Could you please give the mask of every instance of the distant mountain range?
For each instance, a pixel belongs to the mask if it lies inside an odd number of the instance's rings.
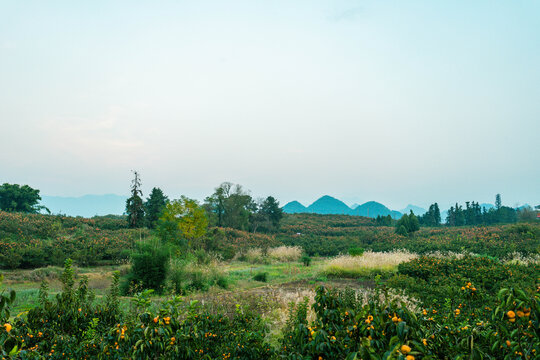
[[[391,215],[392,218],[399,219],[403,214],[408,213],[412,210],[415,215],[420,216],[427,212],[425,208],[410,204],[400,211],[392,210],[380,203],[375,201],[370,201],[360,205],[355,203],[350,207],[340,200],[330,196],[323,196],[307,207],[296,201],[289,202],[282,208],[285,213],[305,213],[328,214],[340,214],[362,216],[374,218],[378,216],[384,216]],[[479,206],[488,210],[496,206],[488,203],[483,203]],[[441,218],[444,223],[449,211],[444,209],[441,213]],[[526,204],[517,208],[520,209],[530,206]]]
[[[407,207],[399,211],[403,214],[407,213],[408,214],[412,210],[415,215],[419,216],[424,214],[428,211],[427,210],[418,206],[413,205],[409,204]]]
[[[340,200],[330,196],[326,195],[320,198],[310,205],[306,207],[297,201],[290,202],[283,206],[283,211],[286,213],[305,213],[328,214],[339,214],[372,217],[392,215],[390,216],[395,219],[401,218],[402,212],[391,210],[382,204],[374,201],[370,201],[360,205],[354,204],[352,208],[348,206]]]
[[[120,215],[124,213],[126,204],[127,197],[113,194],[106,194],[104,195],[86,195],[79,197],[71,197],[49,196],[43,195],[40,204],[46,207],[54,214],[63,214],[71,216],[76,216],[91,217],[97,215],[106,215],[111,214]]]

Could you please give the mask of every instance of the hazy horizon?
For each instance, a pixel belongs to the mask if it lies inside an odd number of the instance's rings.
[[[59,212],[71,215],[78,215],[87,216],[111,214],[120,214],[126,210],[122,206],[118,207],[114,200],[109,198],[110,196],[119,197],[124,200],[128,198],[128,194],[123,195],[109,193],[111,194],[87,194],[79,196],[62,196],[41,194],[43,199],[41,203],[47,206],[52,197],[54,199],[71,200],[67,209],[61,209],[55,201],[54,206],[55,210],[51,209],[53,213]],[[86,197],[93,197],[102,198],[107,201],[104,203],[105,207],[103,210],[94,214],[95,203],[91,204],[90,208],[81,208],[80,210],[74,200],[79,200]],[[311,201],[306,202],[298,201],[303,205],[307,207],[322,197],[328,195],[344,202],[349,207],[353,209],[357,206],[372,201],[381,202],[375,199],[368,200],[357,203],[338,198],[329,194],[324,194],[315,198]],[[386,206],[391,210],[401,211],[410,206],[418,206],[426,211],[433,202],[425,205],[411,202],[399,207],[393,207],[385,203],[382,204]],[[508,206],[516,208],[520,206],[528,205],[534,208],[535,204],[525,202],[512,204],[508,204],[503,201],[503,206]],[[446,211],[456,203],[448,203],[450,204],[438,203],[442,211]],[[487,204],[494,206],[494,201],[478,201],[480,205]],[[280,203],[281,207],[292,201],[297,201],[299,200],[292,200],[284,202],[277,199]],[[263,198],[263,197],[248,191],[253,195],[254,199]],[[167,195],[172,199],[179,198],[181,195]],[[117,209],[123,208],[122,210],[114,211],[107,211],[112,208]],[[203,198],[196,199],[201,203],[205,200]],[[143,198],[146,198],[148,194],[143,194]],[[465,201],[459,203],[464,206]],[[472,199],[467,200],[468,201],[477,201]]]
[[[411,1],[234,1],[164,2],[102,1],[83,2],[47,1],[0,2],[0,182],[27,184],[40,190],[42,195],[71,197],[89,194],[128,194],[133,168],[141,173],[145,198],[154,185],[173,198],[183,195],[202,200],[224,181],[242,184],[255,197],[273,195],[283,204],[296,199],[307,206],[326,193],[350,204],[375,200],[397,211],[411,204],[426,208],[435,201],[445,208],[456,202],[492,203],[499,192],[505,205],[540,204],[540,100],[540,2],[459,1],[455,2]]]

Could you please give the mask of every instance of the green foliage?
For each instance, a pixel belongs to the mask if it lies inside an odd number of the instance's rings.
[[[254,232],[258,230],[264,232],[270,232],[277,231],[279,228],[281,220],[283,216],[283,210],[280,208],[279,203],[274,197],[268,196],[258,207],[257,211],[250,218],[251,226]]]
[[[434,227],[442,225],[441,224],[441,216],[438,204],[434,203],[435,204],[430,205],[429,209],[426,213],[419,217],[419,221],[421,225],[426,226],[430,226]]]
[[[183,196],[180,199],[171,201],[167,204],[163,213],[160,219],[159,232],[160,234],[169,229],[171,232],[163,237],[167,238],[180,235],[180,239],[176,239],[176,244],[184,244],[191,245],[194,240],[205,235],[208,227],[208,221],[204,209],[198,205],[197,201]],[[172,228],[172,224],[176,224],[176,229]]]
[[[410,214],[405,214],[397,221],[396,226],[396,233],[400,235],[407,235],[419,230],[420,228],[419,221],[418,219],[411,210]]]
[[[306,267],[310,266],[310,265],[312,261],[311,257],[309,255],[305,254],[304,254],[301,259],[301,261]]]
[[[514,209],[509,207],[503,206],[499,203],[499,205],[486,211],[485,207],[482,210],[478,203],[472,202],[466,202],[465,208],[458,204],[457,203],[449,209],[446,221],[447,226],[461,226],[470,225],[468,226],[487,224],[512,223],[517,222],[519,213]],[[500,194],[498,197],[500,203]]]
[[[514,252],[518,252],[524,255],[535,255],[540,247],[540,222],[526,224],[527,229],[524,233],[513,229],[515,225],[521,228],[522,224],[497,225],[469,227],[449,227],[441,226],[427,228],[423,226],[420,230],[403,237],[396,233],[394,228],[372,226],[372,219],[351,216],[306,214],[286,214],[284,218],[280,232],[275,235],[275,240],[289,246],[301,246],[305,253],[311,256],[336,256],[347,252],[352,247],[359,247],[378,252],[404,249],[421,254],[433,252],[453,252],[457,253],[468,252],[493,256],[502,259]],[[367,223],[363,224],[364,219]]]
[[[45,208],[48,211],[45,207],[37,205],[41,199],[38,189],[34,189],[27,185],[21,186],[17,184],[11,184],[5,183],[0,186],[0,210],[13,212],[36,213]]]
[[[62,266],[66,258],[72,258],[75,263],[82,266],[87,266],[119,263],[129,259],[129,252],[134,246],[136,239],[147,236],[148,230],[132,230],[126,229],[125,220],[102,217],[89,219],[36,214],[11,213],[0,211],[0,268],[36,268],[51,265]]]
[[[348,252],[350,256],[362,256],[365,250],[363,248],[359,247],[351,247]]]
[[[225,182],[215,189],[215,193],[205,199],[205,207],[211,220],[211,224],[220,227],[228,227],[243,230],[249,230],[249,221],[250,215],[255,211],[256,206],[251,196],[239,185],[234,185],[231,183]]]
[[[391,225],[395,222],[394,221],[391,216],[391,215],[384,216],[378,215],[375,222],[377,226],[393,226]]]
[[[17,355],[18,349],[22,346],[20,339],[17,338],[14,333],[11,333],[12,325],[10,322],[10,307],[15,300],[16,294],[13,290],[6,294],[4,290],[0,295],[0,326],[2,327],[0,330],[0,355],[4,356]],[[0,286],[3,281],[3,275],[0,275]]]
[[[75,279],[72,267],[72,261],[67,259],[61,279],[64,290],[51,299],[48,294],[48,286],[43,282],[39,295],[40,301],[36,308],[31,309],[25,317],[16,317],[13,328],[17,330],[20,341],[19,349],[21,358],[36,358],[38,354],[50,357],[63,357],[74,358],[97,357],[100,342],[99,335],[104,333],[118,321],[121,316],[116,292],[117,281],[113,281],[111,291],[104,304],[97,304],[92,293],[88,288],[88,279],[84,277],[79,281],[79,285],[75,289]]]
[[[149,196],[144,204],[146,225],[151,229],[154,229],[157,225],[158,221],[162,214],[168,201],[168,197],[164,195],[163,191],[159,188],[154,187],[151,192]]]
[[[214,193],[205,199],[204,207],[206,211],[211,225],[214,226],[254,232],[258,231],[263,232],[273,232],[278,230],[280,226],[280,222],[284,215],[278,201],[273,197],[269,196],[263,201],[257,204],[248,192],[243,189],[241,185],[225,182],[216,188]]]
[[[396,234],[403,236],[407,236],[408,234],[407,227],[406,229],[405,225],[401,225],[397,228],[396,229]]]
[[[131,195],[126,201],[126,207],[127,221],[130,228],[138,228],[143,226],[144,220],[144,206],[142,198],[142,192],[140,189],[141,185],[141,181],[139,175],[137,171],[133,171],[134,177],[132,181],[131,190]]]
[[[159,292],[163,290],[169,267],[169,261],[170,251],[168,247],[162,246],[159,242],[154,241],[146,243],[139,244],[137,250],[132,255],[132,265],[130,273],[127,274],[123,287],[124,293],[129,293],[136,289],[153,289]]]
[[[255,274],[253,278],[256,281],[263,282],[267,282],[268,280],[268,273],[266,272],[259,272]]]
[[[445,301],[441,310],[431,309],[413,310],[390,294],[387,288],[379,284],[375,292],[366,301],[350,290],[340,291],[321,287],[317,289],[313,307],[316,317],[311,323],[307,322],[303,304],[291,308],[280,345],[281,357],[292,359],[403,359],[419,358],[424,359],[491,359],[536,358],[540,347],[540,334],[538,330],[540,295],[512,289],[502,289],[496,296],[494,306],[473,316],[463,314],[461,305]]]
[[[487,301],[493,302],[500,288],[511,287],[530,288],[535,286],[540,269],[540,265],[536,264],[527,265],[511,264],[506,264],[494,259],[478,256],[466,256],[460,259],[450,258],[421,257],[398,266],[398,276],[390,280],[388,285],[400,289],[406,289],[409,294],[419,299],[425,304],[436,307],[441,306],[445,299],[449,298],[456,303],[468,303],[480,307]],[[472,283],[475,290],[471,292],[461,288],[468,283]]]

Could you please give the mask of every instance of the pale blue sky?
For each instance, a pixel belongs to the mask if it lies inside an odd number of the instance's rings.
[[[145,195],[152,186],[161,186],[172,198],[182,194],[201,199],[223,180],[242,184],[256,196],[272,194],[283,203],[295,199],[307,204],[326,193],[352,203],[376,200],[398,209],[410,203],[426,206],[437,200],[444,207],[454,201],[491,202],[498,191],[507,205],[540,202],[540,2],[536,1],[94,1],[0,1],[0,182],[25,183],[40,189],[43,194],[71,196],[108,193],[127,194],[132,168],[141,171]]]

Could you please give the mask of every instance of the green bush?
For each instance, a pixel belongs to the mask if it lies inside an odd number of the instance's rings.
[[[307,267],[310,266],[312,260],[310,256],[306,255],[303,255],[301,259],[302,263]]]
[[[215,280],[216,285],[220,287],[220,288],[227,289],[229,286],[229,281],[227,277],[223,275],[219,275]]]
[[[200,270],[193,270],[188,274],[189,282],[186,287],[187,290],[192,291],[204,291],[208,290],[209,286],[209,280],[207,276]]]
[[[139,245],[137,251],[132,254],[132,264],[131,271],[126,275],[127,285],[123,285],[123,290],[129,292],[129,288],[146,289],[153,289],[158,292],[162,292],[169,268],[169,258],[170,252],[168,247],[162,246],[156,241]]]
[[[267,282],[268,278],[268,273],[266,272],[258,272],[258,273],[254,275],[253,279],[256,281],[263,282]]]
[[[177,294],[182,294],[185,292],[185,288],[187,281],[187,275],[183,266],[179,266],[177,265],[170,269],[169,272],[167,281],[168,283],[168,288],[172,293]]]
[[[363,248],[359,247],[353,247],[349,249],[349,255],[352,256],[362,256],[365,250]]]

